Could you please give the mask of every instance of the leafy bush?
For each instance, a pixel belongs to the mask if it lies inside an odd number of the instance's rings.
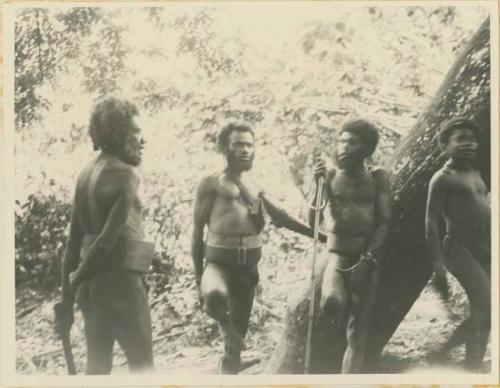
[[[21,285],[42,291],[52,291],[60,282],[60,264],[64,253],[65,245],[69,230],[69,224],[71,213],[71,206],[57,198],[52,194],[47,196],[31,194],[23,205],[16,201],[17,207],[15,217],[15,244],[16,248],[15,259],[15,279],[16,287]]]

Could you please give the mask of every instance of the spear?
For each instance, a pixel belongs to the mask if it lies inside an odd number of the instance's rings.
[[[321,211],[326,206],[326,201],[322,206],[322,198],[324,181],[324,177],[319,177],[317,185],[317,192],[314,211],[315,210],[313,242],[313,255],[311,273],[311,293],[309,309],[309,314],[307,338],[304,373],[309,375],[310,369],[311,354],[312,342],[312,336],[314,316],[315,292],[315,269],[317,258],[318,248],[319,222]]]

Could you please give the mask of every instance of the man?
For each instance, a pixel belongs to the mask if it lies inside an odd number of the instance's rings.
[[[220,373],[237,374],[241,369],[241,353],[244,338],[246,334],[256,286],[258,282],[257,263],[261,257],[262,239],[260,234],[264,225],[264,212],[270,215],[274,222],[296,232],[312,237],[314,232],[306,225],[288,216],[286,212],[275,206],[264,193],[262,189],[248,174],[252,167],[254,156],[254,133],[250,127],[244,124],[232,123],[223,128],[218,137],[218,148],[226,159],[227,167],[223,172],[204,177],[197,188],[194,212],[194,224],[192,242],[192,255],[196,279],[204,309],[213,318],[218,321],[224,340],[224,355],[220,364]],[[203,240],[205,226],[209,226],[205,244]],[[202,265],[205,256],[207,265]]]
[[[337,138],[336,147],[336,168],[327,172],[325,161],[319,160],[315,166],[314,173],[316,181],[321,177],[325,178],[323,197],[328,201],[332,222],[327,243],[327,262],[321,283],[321,308],[334,324],[346,330],[347,348],[343,357],[342,373],[360,373],[364,371],[365,365],[366,337],[378,279],[377,271],[381,264],[381,249],[386,238],[390,217],[390,186],[388,173],[381,169],[367,169],[364,162],[375,150],[379,137],[377,128],[366,120],[357,119],[348,122],[343,125]],[[309,223],[313,226],[315,219],[315,211],[312,207],[309,213]],[[316,187],[315,198],[318,194],[318,187]]]
[[[89,133],[95,150],[101,150],[100,154],[82,170],[77,180],[73,206],[68,244],[62,267],[62,289],[66,320],[70,325],[73,320],[73,305],[75,296],[84,316],[87,347],[87,374],[109,374],[112,368],[114,340],[118,341],[126,356],[130,371],[137,372],[153,368],[151,320],[143,274],[148,271],[153,255],[153,245],[143,241],[142,210],[138,194],[140,177],[136,168],[141,162],[143,143],[140,129],[133,118],[139,113],[131,102],[108,97],[96,105],[91,117]]]
[[[443,124],[439,134],[439,142],[448,159],[442,168],[434,174],[430,182],[427,202],[426,225],[426,239],[430,254],[434,264],[435,278],[445,279],[444,265],[457,278],[467,294],[470,303],[470,317],[459,326],[448,341],[436,352],[431,355],[435,359],[444,358],[447,352],[465,341],[466,347],[465,366],[470,369],[477,370],[481,367],[489,336],[491,311],[491,290],[490,277],[491,255],[491,215],[487,188],[474,164],[478,148],[478,136],[481,129],[468,118],[458,117]],[[444,218],[446,226],[446,233],[441,243],[439,227]]]

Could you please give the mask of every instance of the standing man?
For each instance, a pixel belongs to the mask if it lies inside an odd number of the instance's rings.
[[[342,373],[363,373],[365,366],[366,337],[374,302],[378,279],[378,269],[382,262],[381,252],[387,233],[390,220],[390,186],[388,173],[381,169],[368,170],[363,163],[376,149],[379,137],[377,128],[366,120],[357,119],[344,123],[338,135],[336,145],[336,168],[327,172],[324,160],[319,160],[315,166],[314,173],[316,181],[321,177],[325,178],[323,197],[328,201],[332,224],[328,237],[326,254],[328,255],[321,286],[321,309],[337,326],[346,329],[347,348],[343,358]],[[313,226],[316,212],[312,208],[309,213],[309,223]],[[316,187],[315,197],[319,194]],[[316,202],[314,197],[312,204]]]
[[[73,321],[73,305],[75,296],[84,316],[87,347],[87,374],[109,374],[112,368],[114,341],[118,341],[126,356],[130,371],[137,372],[153,369],[151,320],[143,274],[148,271],[153,255],[153,244],[144,242],[142,219],[142,207],[138,195],[140,177],[136,167],[140,164],[143,145],[141,130],[133,119],[138,113],[136,106],[126,100],[107,98],[97,104],[91,116],[89,133],[95,150],[100,150],[100,154],[82,170],[77,180],[67,249],[62,266],[62,287],[65,322],[70,325]]]
[[[194,212],[194,225],[192,241],[192,255],[196,279],[204,309],[213,318],[218,321],[224,339],[224,355],[220,364],[220,373],[237,374],[241,369],[241,353],[244,338],[246,334],[256,286],[259,280],[257,266],[258,262],[261,257],[262,243],[261,232],[264,226],[264,213],[268,214],[276,224],[305,235],[312,237],[314,232],[306,225],[292,218],[283,210],[277,207],[267,198],[262,189],[248,174],[252,167],[254,156],[254,131],[245,124],[232,123],[222,129],[217,140],[218,149],[226,159],[227,167],[223,172],[204,177],[197,188]],[[205,243],[204,241],[204,226],[209,226]]]
[[[439,134],[439,142],[448,159],[442,168],[434,174],[430,182],[427,202],[426,225],[426,240],[434,266],[435,278],[445,279],[445,265],[461,284],[469,298],[470,316],[454,332],[450,338],[438,351],[431,354],[432,358],[439,359],[444,358],[448,351],[465,342],[466,346],[465,366],[472,370],[480,369],[487,346],[490,330],[491,308],[491,289],[490,278],[491,256],[491,215],[487,188],[474,164],[477,154],[480,129],[475,123],[465,117],[457,117],[444,123]],[[444,220],[446,227],[445,237],[441,240],[439,225]]]

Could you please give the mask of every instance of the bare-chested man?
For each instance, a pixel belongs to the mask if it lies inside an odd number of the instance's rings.
[[[264,210],[269,214],[275,223],[302,234],[312,237],[314,232],[306,225],[288,216],[286,212],[276,206],[267,198],[262,189],[247,173],[252,167],[254,156],[254,133],[250,127],[244,124],[233,123],[224,127],[218,137],[218,146],[227,163],[227,168],[222,172],[204,177],[197,189],[194,213],[194,225],[192,241],[192,255],[196,279],[205,311],[219,323],[224,341],[224,354],[220,366],[220,373],[237,374],[241,369],[241,352],[244,338],[246,334],[256,286],[259,280],[257,266],[261,253],[262,243],[261,232],[263,227],[262,216]],[[204,226],[208,226],[207,237],[204,243]],[[321,235],[320,239],[324,241],[326,236]],[[206,258],[205,267],[202,258]]]
[[[445,277],[444,265],[458,280],[467,294],[470,304],[470,317],[457,328],[450,339],[433,357],[442,359],[450,349],[466,341],[466,367],[477,370],[481,366],[488,340],[490,328],[491,300],[490,272],[491,250],[491,216],[487,189],[478,171],[473,167],[478,147],[478,137],[480,130],[477,124],[465,118],[459,117],[444,123],[439,134],[439,143],[449,159],[441,169],[435,173],[430,182],[427,204],[426,225],[426,239],[430,254],[434,264],[435,277]],[[446,226],[446,233],[442,241],[438,227],[444,218]]]
[[[114,341],[118,341],[126,356],[130,371],[137,372],[153,368],[152,339],[150,314],[143,274],[148,271],[153,255],[153,244],[144,242],[141,205],[138,195],[140,177],[136,167],[140,164],[143,145],[140,129],[133,118],[138,114],[136,107],[130,102],[114,98],[107,98],[96,105],[91,117],[89,133],[95,150],[101,150],[99,156],[84,167],[77,180],[68,244],[62,267],[62,282],[63,302],[68,320],[72,322],[75,295],[84,317],[87,346],[87,374],[109,374],[112,368]]]
[[[323,197],[328,201],[332,222],[327,244],[327,262],[321,285],[321,307],[325,314],[339,327],[346,330],[347,348],[343,358],[342,373],[359,373],[364,372],[366,337],[375,295],[378,278],[377,270],[381,263],[380,251],[386,237],[390,220],[390,186],[388,173],[381,169],[365,169],[364,160],[373,153],[377,145],[379,137],[377,128],[366,120],[357,119],[349,121],[343,125],[338,135],[336,145],[336,168],[328,172],[324,160],[318,160],[314,170],[316,180],[323,176],[325,180]],[[315,212],[312,208],[309,213],[309,224],[314,225]],[[316,188],[315,197],[319,194]]]

